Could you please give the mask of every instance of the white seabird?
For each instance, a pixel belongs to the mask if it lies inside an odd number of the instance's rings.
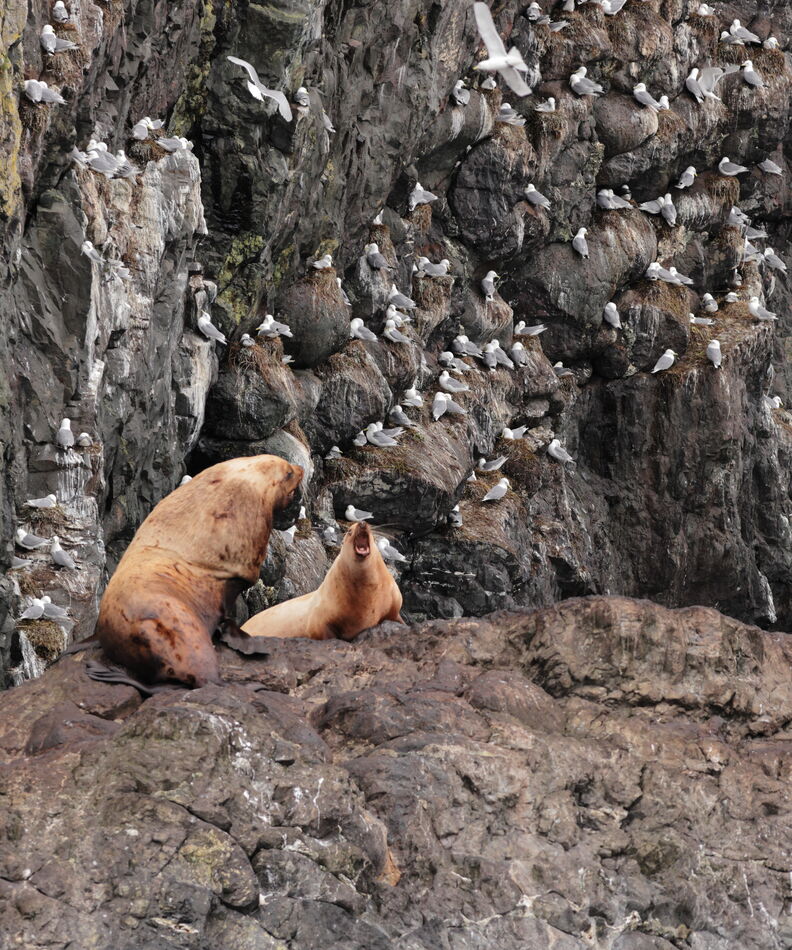
[[[282,117],[288,122],[292,121],[293,115],[287,98],[283,92],[276,90],[271,90],[262,84],[255,69],[249,62],[234,56],[227,56],[228,61],[243,68],[247,71],[249,78],[247,85],[248,90],[254,98],[263,102],[265,97],[274,100]]]
[[[511,47],[508,53],[495,27],[489,7],[484,2],[475,2],[473,6],[476,23],[480,36],[487,49],[488,57],[475,65],[474,69],[479,71],[498,72],[513,91],[520,96],[526,96],[532,93],[521,73],[527,73],[528,68],[516,47]]]

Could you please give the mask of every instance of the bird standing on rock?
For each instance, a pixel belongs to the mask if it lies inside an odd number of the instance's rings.
[[[527,365],[528,359],[527,353],[523,344],[516,340],[509,349],[509,356],[515,365],[521,367]]]
[[[749,85],[755,88],[759,88],[764,86],[764,82],[762,78],[755,70],[751,60],[746,60],[742,65],[742,73],[744,81]]]
[[[362,318],[353,318],[350,322],[350,328],[349,333],[351,339],[357,339],[363,341],[373,342],[377,340],[376,334],[365,326]]]
[[[670,369],[673,365],[677,354],[671,349],[666,349],[662,356],[658,359],[652,371],[652,374]]]
[[[205,310],[198,315],[197,324],[198,328],[205,337],[212,341],[218,342],[224,345],[228,342],[225,335],[216,327],[212,324],[210,315]]]
[[[399,292],[395,284],[392,284],[388,300],[389,303],[402,310],[411,310],[416,309],[416,302],[405,295]]]
[[[764,252],[765,263],[773,269],[780,270],[782,273],[786,273],[787,269],[786,265],[776,254],[772,247],[767,247]]]
[[[766,174],[770,174],[779,176],[783,176],[783,169],[776,163],[768,158],[759,163],[758,167]]]
[[[397,329],[395,320],[389,318],[385,323],[385,327],[382,335],[387,340],[394,343],[405,344],[410,342],[408,338]]]
[[[439,386],[446,392],[455,394],[469,391],[469,386],[461,380],[457,380],[450,376],[449,371],[445,370],[440,375],[438,382]]]
[[[592,95],[597,96],[604,94],[604,88],[598,83],[586,78],[587,70],[586,66],[581,66],[579,69],[572,73],[569,79],[570,86],[578,96]]]
[[[378,548],[384,560],[395,562],[406,562],[407,558],[403,555],[391,544],[387,538],[381,537],[376,542]]]
[[[365,252],[367,261],[370,267],[377,270],[386,269],[391,269],[385,257],[381,254],[377,243],[373,242],[365,246]]]
[[[614,302],[610,302],[605,305],[603,316],[605,321],[616,329],[621,329],[622,325],[620,320],[620,316]]]
[[[529,183],[525,189],[525,195],[530,204],[549,210],[551,206],[550,200],[544,195],[538,191],[532,183]]]
[[[737,164],[731,162],[728,157],[723,157],[718,166],[720,173],[729,177],[734,177],[743,173],[748,172],[748,168],[744,166]]]
[[[758,296],[752,296],[749,301],[749,311],[755,318],[761,321],[775,321],[778,319],[776,314],[769,311],[762,305]]]
[[[488,491],[482,499],[482,502],[498,501],[502,499],[507,493],[511,486],[509,480],[505,477],[500,479],[496,485]]]
[[[73,447],[74,443],[74,436],[71,430],[71,420],[65,417],[61,422],[60,426],[56,434],[55,441],[59,448],[64,449],[69,449]]]
[[[77,44],[56,35],[52,26],[48,24],[42,27],[40,38],[40,43],[45,52],[51,55],[61,52],[78,49]]]
[[[574,464],[574,460],[570,454],[562,447],[560,441],[555,438],[548,444],[547,451],[549,456],[564,464],[570,463]]]
[[[51,538],[50,549],[52,559],[56,566],[70,570],[76,569],[76,565],[73,559],[68,553],[64,551],[59,542],[59,536],[55,535]]]
[[[350,503],[345,510],[345,516],[348,521],[357,522],[373,519],[373,513],[364,510],[358,509]]]
[[[572,241],[572,245],[575,251],[583,257],[587,259],[589,256],[589,250],[586,238],[587,230],[585,227],[581,227],[575,236]]]
[[[470,92],[465,85],[464,80],[458,79],[453,88],[451,95],[456,105],[464,107],[470,102]]]
[[[485,299],[488,303],[493,301],[496,290],[494,281],[500,277],[494,270],[489,270],[481,282],[481,287],[485,297]]]
[[[711,340],[707,346],[706,353],[707,357],[712,363],[715,369],[719,369],[722,362],[722,356],[719,340]]]
[[[659,112],[661,108],[661,104],[648,92],[644,83],[637,83],[633,89],[633,95],[637,102],[655,112]]]

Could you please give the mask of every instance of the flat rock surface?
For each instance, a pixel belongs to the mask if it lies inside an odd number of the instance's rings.
[[[387,623],[351,643],[272,640],[271,655],[253,660],[221,649],[225,685],[140,698],[131,688],[93,683],[84,674],[85,655],[64,657],[41,678],[9,691],[0,699],[0,931],[8,948],[295,948],[536,948],[621,950],[778,948],[792,945],[789,768],[792,761],[792,647],[786,635],[749,627],[707,608],[665,609],[645,601],[596,597],[568,600],[557,607],[406,627]]]

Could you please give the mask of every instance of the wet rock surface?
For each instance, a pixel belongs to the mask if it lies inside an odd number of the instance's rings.
[[[673,948],[762,950],[790,945],[788,768],[792,665],[786,634],[759,631],[704,607],[670,611],[645,601],[598,597],[569,600],[549,609],[373,629],[353,643],[272,640],[270,656],[253,660],[221,649],[225,685],[158,695],[144,701],[131,688],[94,683],[84,676],[82,655],[63,658],[41,678],[0,697],[0,776],[3,837],[15,846],[0,850],[0,921],[9,947],[186,948],[310,948],[328,943],[351,948],[600,947],[610,950]]]

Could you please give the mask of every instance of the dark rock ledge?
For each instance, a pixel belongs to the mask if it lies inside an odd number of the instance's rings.
[[[670,611],[645,601],[592,596],[540,610],[375,629],[356,642],[273,641],[270,657],[256,661],[222,651],[226,686],[159,695],[143,702],[131,688],[94,684],[83,675],[83,656],[64,657],[44,675],[0,697],[0,926],[4,947],[145,950],[172,948],[461,950],[471,948],[763,950],[792,946],[789,773],[792,768],[792,646],[784,634],[764,632],[702,607]]]

